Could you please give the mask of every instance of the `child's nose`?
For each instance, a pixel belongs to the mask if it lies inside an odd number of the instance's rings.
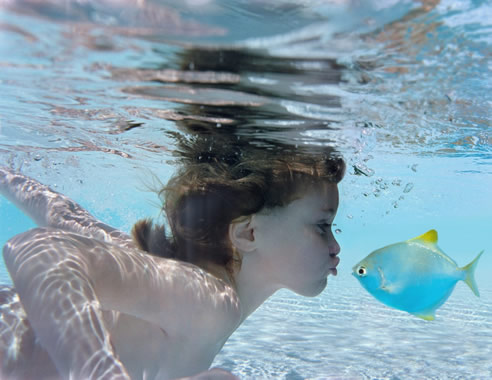
[[[338,243],[336,242],[334,242],[334,243],[330,245],[329,250],[330,254],[329,252],[330,257],[334,258],[335,257],[340,253],[340,247]]]

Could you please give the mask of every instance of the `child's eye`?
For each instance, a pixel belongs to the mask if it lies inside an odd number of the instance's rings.
[[[331,229],[331,224],[326,222],[321,222],[323,223],[317,223],[317,227],[320,233],[324,234],[329,230]]]

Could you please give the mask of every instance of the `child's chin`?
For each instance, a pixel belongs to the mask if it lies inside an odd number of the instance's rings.
[[[297,294],[307,297],[313,297],[317,296],[326,288],[327,284],[327,279],[325,276],[325,278],[315,283],[311,284],[311,286],[301,290],[302,291],[296,291]]]

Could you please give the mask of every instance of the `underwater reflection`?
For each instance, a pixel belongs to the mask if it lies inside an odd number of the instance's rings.
[[[121,90],[135,97],[153,100],[157,104],[152,113],[174,121],[184,131],[196,133],[232,134],[256,141],[263,139],[283,142],[292,146],[315,141],[309,138],[309,131],[327,131],[338,128],[342,106],[339,96],[330,93],[322,94],[310,87],[331,89],[336,94],[336,86],[342,82],[345,67],[330,59],[278,58],[260,50],[204,48],[182,48],[176,55],[176,63],[168,63],[157,69],[132,69],[108,68],[112,76],[125,82],[135,82],[136,85],[126,86]],[[158,104],[176,103],[172,113],[159,109]],[[316,144],[334,144],[326,133],[324,142],[318,138]],[[149,85],[139,85],[147,81]]]

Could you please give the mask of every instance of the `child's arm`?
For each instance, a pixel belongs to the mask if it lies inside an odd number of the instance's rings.
[[[160,327],[164,337],[184,337],[212,342],[217,342],[234,331],[240,319],[240,309],[235,291],[224,283],[194,265],[151,256],[140,251],[121,247],[58,229],[36,228],[14,237],[4,246],[4,259],[29,321],[41,345],[47,350],[63,377],[126,379],[128,375],[113,349],[109,332],[103,321],[102,312],[108,310],[124,313],[146,321]]]
[[[0,167],[0,192],[8,199],[16,205],[40,226],[59,228],[68,231],[78,233],[85,236],[117,244],[121,246],[134,248],[135,246],[130,236],[97,220],[79,205],[67,197],[28,177],[4,167]]]
[[[3,253],[6,265],[36,338],[48,352],[61,376],[67,379],[130,379],[123,365],[115,354],[108,331],[104,323],[101,306],[96,295],[89,273],[87,259],[81,258],[85,252],[77,252],[76,241],[69,236],[83,238],[79,235],[69,234],[58,229],[52,231],[40,228],[16,236],[4,246]]]

